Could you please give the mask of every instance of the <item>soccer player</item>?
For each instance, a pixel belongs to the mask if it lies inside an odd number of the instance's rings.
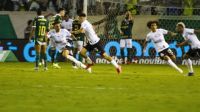
[[[82,58],[79,53],[80,53],[81,49],[83,48],[84,38],[84,33],[77,32],[79,29],[80,31],[81,25],[81,24],[79,20],[78,21],[78,16],[76,17],[75,18],[72,24],[72,33],[75,37],[75,39],[73,41],[73,48],[74,46],[73,55],[73,56],[78,58],[76,59],[82,62]],[[76,66],[73,66],[73,68],[76,68]],[[74,32],[76,33],[73,33]]]
[[[48,37],[51,38],[52,41],[55,45],[58,50],[58,53],[59,51],[62,55],[63,56],[73,62],[76,63],[77,66],[85,69],[89,71],[87,72],[91,72],[91,68],[86,68],[86,65],[85,65],[79,61],[76,60],[73,56],[69,55],[69,46],[71,46],[70,43],[67,42],[67,38],[70,38],[71,34],[70,32],[65,29],[61,29],[61,25],[59,21],[55,21],[53,25],[54,25],[54,29],[50,30],[48,33]]]
[[[95,49],[96,49],[100,52],[101,56],[105,58],[107,60],[113,64],[119,74],[120,73],[122,72],[120,64],[119,66],[114,59],[106,54],[103,48],[102,48],[100,39],[95,32],[91,23],[88,22],[86,18],[86,14],[82,13],[80,13],[79,16],[79,20],[81,24],[81,26],[80,30],[76,31],[79,33],[85,33],[87,41],[88,41],[87,45],[82,48],[80,52],[81,56],[86,59],[87,64],[88,62],[87,68],[93,65],[94,64],[91,59],[87,56],[86,52],[89,51],[89,52]]]
[[[122,20],[121,25],[121,29],[120,27],[121,31],[120,32],[122,36],[121,35],[120,44],[120,49],[121,55],[123,62],[122,60],[122,64],[125,64],[126,63],[125,60],[124,52],[124,48],[127,47],[128,54],[127,58],[127,64],[130,64],[132,61],[132,56],[131,52],[132,46],[132,35],[133,21],[134,23],[133,18],[130,11],[127,11],[125,14],[125,19]]]
[[[47,37],[46,35],[48,31],[49,26],[49,22],[46,20],[42,14],[42,11],[39,9],[37,12],[37,16],[34,20],[33,22],[32,31],[29,37],[29,41],[31,41],[31,37],[32,39],[34,32],[35,34],[35,43],[36,57],[36,61],[35,70],[38,70],[39,69],[38,65],[39,65],[40,56],[44,61],[44,70],[47,70],[47,64],[46,59],[47,61],[46,51],[47,41]],[[40,55],[41,53],[41,57]]]
[[[177,70],[178,72],[183,73],[182,69],[181,69],[173,62],[174,60],[175,62],[176,58],[172,51],[169,47],[168,43],[165,41],[164,36],[164,35],[168,34],[172,36],[175,36],[176,34],[172,32],[162,29],[158,28],[158,21],[150,21],[147,23],[147,27],[152,31],[148,33],[144,44],[144,51],[146,51],[145,48],[146,50],[146,45],[147,41],[152,41],[157,51],[158,52],[161,59],[167,61],[169,65]]]
[[[200,30],[198,30],[186,28],[184,23],[183,22],[179,22],[178,24],[177,22],[176,28],[177,32],[181,34],[183,36],[184,40],[184,41],[176,45],[179,47],[189,44],[191,48],[189,50],[186,54],[184,54],[183,58],[187,60],[187,64],[186,64],[188,68],[189,71],[188,76],[193,76],[194,74],[193,68],[192,65],[192,60],[191,62],[190,58],[199,57],[200,57],[200,42],[197,37],[195,33],[200,33]]]
[[[50,51],[51,61],[53,65],[54,68],[59,68],[57,69],[61,68],[58,64],[57,62],[59,55],[62,55],[59,53],[58,52],[56,56],[56,48],[54,44],[53,45],[52,41],[50,37]],[[64,18],[65,12],[64,8],[60,8],[58,11],[58,13],[52,17],[50,21],[51,28],[52,30],[54,26],[53,25],[54,22],[57,21],[55,22],[60,22],[61,24],[62,20],[63,16]]]

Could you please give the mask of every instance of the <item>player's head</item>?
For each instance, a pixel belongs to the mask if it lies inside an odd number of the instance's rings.
[[[57,32],[58,31],[61,29],[61,23],[58,21],[54,21],[53,26],[54,24],[54,28]]]
[[[86,14],[84,13],[80,13],[79,16],[79,21],[82,23],[86,18]]]
[[[182,22],[178,22],[180,23],[177,23],[176,27],[176,31],[179,33],[183,33],[185,26],[186,25]]]
[[[153,31],[155,31],[158,27],[158,21],[154,20],[156,21],[150,21],[147,23],[147,27]]]
[[[59,14],[63,17],[65,14],[65,9],[63,8],[59,8],[58,11]]]
[[[129,19],[129,17],[131,14],[131,13],[128,9],[125,13],[125,19]]]
[[[70,18],[68,13],[65,13],[64,18],[64,20],[68,21],[69,19]]]
[[[37,14],[38,16],[42,15],[42,10],[40,9],[37,10]]]

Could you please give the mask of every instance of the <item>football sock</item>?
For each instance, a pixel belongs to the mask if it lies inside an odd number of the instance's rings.
[[[181,73],[184,72],[170,59],[169,58],[168,63],[169,65],[174,68]]]
[[[111,62],[112,64],[115,68],[116,68],[120,67],[119,66],[115,60],[113,58]]]
[[[121,57],[123,60],[124,61],[125,61],[124,50],[124,48],[122,48],[120,49]]]
[[[67,55],[67,59],[71,60],[73,62],[80,67],[85,69],[87,67],[85,65],[74,58],[73,56]]]
[[[36,65],[34,66],[38,67],[39,62],[40,58],[40,53],[36,53]]]
[[[44,67],[47,67],[47,58],[46,53],[42,53],[41,56],[43,60],[44,58]]]
[[[55,49],[51,49],[50,51],[51,61],[53,64],[55,60],[56,50]]]
[[[91,57],[87,57],[86,60],[86,61],[88,64],[92,64],[93,63],[91,59],[89,58]]]
[[[187,63],[186,64],[190,73],[193,73],[194,71],[193,72],[192,61],[189,59],[187,59]]]
[[[131,49],[133,48],[127,48],[128,54],[127,58],[128,56],[128,61],[131,62],[132,62],[132,58]]]

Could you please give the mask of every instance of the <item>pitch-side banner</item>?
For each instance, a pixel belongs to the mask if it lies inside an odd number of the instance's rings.
[[[28,40],[0,40],[0,48],[4,50],[9,50],[13,52],[18,59],[19,61],[26,62],[34,62],[36,53],[34,49],[34,42],[29,43]],[[143,52],[143,41],[141,40],[133,40],[132,43],[133,48],[132,51],[133,56],[134,60],[137,60],[137,63],[142,64],[163,64],[166,62],[164,61],[159,59],[158,54],[155,50],[152,43],[148,43],[147,47],[145,52]],[[121,59],[119,39],[102,39],[102,45],[106,53],[110,55],[119,63],[121,63]],[[182,56],[189,50],[189,46],[185,46],[181,48],[180,47],[176,47],[176,41],[171,41],[173,42],[169,42],[170,47],[174,52],[177,58],[177,63],[181,64],[185,64],[186,63],[185,60],[182,60]],[[106,59],[101,58],[100,53],[99,55],[98,51],[93,51],[95,52],[88,53],[94,62],[99,63],[110,63],[105,60]],[[196,65],[200,65],[200,59],[193,59],[193,64]],[[48,46],[47,53],[47,57],[49,61],[51,60],[50,55],[49,48]],[[127,51],[125,48],[125,56],[127,56]]]

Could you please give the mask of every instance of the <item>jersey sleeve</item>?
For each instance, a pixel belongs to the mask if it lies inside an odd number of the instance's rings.
[[[53,35],[53,33],[51,29],[47,34],[47,38],[51,38]]]
[[[64,31],[66,35],[66,37],[64,38],[69,39],[71,36],[71,34],[68,30],[64,29]]]
[[[147,42],[151,40],[150,37],[149,33],[148,35],[147,33],[146,40]]]
[[[184,30],[188,33],[192,33],[193,34],[194,33],[194,29],[185,28],[187,29]]]
[[[81,28],[84,29],[88,28],[87,27],[87,24],[83,24],[85,23],[81,24]]]
[[[168,32],[168,30],[163,29],[159,29],[162,33],[162,34],[166,35]]]

